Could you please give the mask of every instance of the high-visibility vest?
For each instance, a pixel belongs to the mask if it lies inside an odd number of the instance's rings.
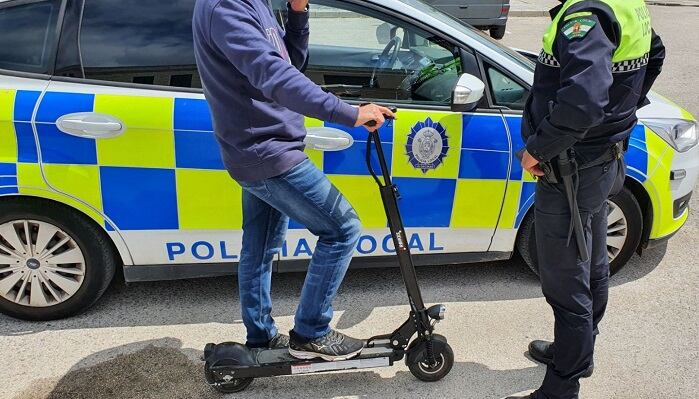
[[[610,8],[619,24],[621,32],[621,40],[613,55],[613,69],[620,72],[637,69],[647,63],[651,44],[651,18],[644,0],[598,0]],[[564,18],[564,22],[571,20],[579,16],[590,15],[585,11],[564,16],[569,7],[586,0],[568,0],[563,5],[561,9],[553,20],[543,37],[543,52],[554,60],[553,45],[561,24],[561,18]]]

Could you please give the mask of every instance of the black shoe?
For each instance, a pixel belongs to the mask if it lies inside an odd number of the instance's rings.
[[[534,340],[529,344],[528,351],[529,355],[535,360],[546,365],[550,364],[552,362],[554,349],[552,342],[540,340]],[[594,369],[594,363],[591,363],[589,367],[580,377],[582,378],[586,378],[590,377],[593,373]]]
[[[289,351],[290,355],[298,359],[311,359],[319,357],[327,361],[337,361],[350,359],[358,355],[362,350],[364,346],[364,342],[358,339],[352,338],[334,330],[332,330],[325,335],[310,341],[304,341],[292,330],[290,333],[290,338]]]
[[[265,344],[260,344],[252,345],[246,342],[246,346],[251,349],[258,349],[262,348],[269,349],[283,349],[289,347],[289,340],[290,342],[289,336],[279,333],[278,333],[274,337]]]
[[[541,363],[548,365],[552,361],[553,357],[553,347],[552,342],[540,340],[535,340],[529,343],[528,351],[529,355],[535,360]]]

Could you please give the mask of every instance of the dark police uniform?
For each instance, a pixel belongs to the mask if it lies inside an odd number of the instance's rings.
[[[595,336],[607,304],[609,267],[606,244],[607,212],[606,199],[622,187],[625,171],[623,152],[637,120],[635,114],[638,107],[647,104],[646,95],[661,70],[665,52],[660,38],[652,31],[649,13],[643,0],[569,0],[550,11],[553,21],[545,35],[534,78],[534,83],[525,109],[522,133],[528,152],[541,162],[556,163],[556,156],[567,150],[579,166],[576,174],[577,198],[591,260],[585,262],[579,259],[575,239],[570,238],[571,214],[562,184],[538,179],[535,205],[536,235],[542,291],[554,311],[555,321],[553,362],[549,365],[542,387],[534,394],[536,398],[559,399],[577,398],[579,390],[578,378],[591,366]]]

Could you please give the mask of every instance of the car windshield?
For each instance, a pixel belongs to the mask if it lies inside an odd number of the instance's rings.
[[[447,14],[442,12],[419,0],[400,0],[405,4],[427,14],[472,38],[489,47],[527,69],[533,72],[535,67],[534,63],[525,57],[510,48],[503,45],[477,29],[469,25],[463,23],[459,20]]]

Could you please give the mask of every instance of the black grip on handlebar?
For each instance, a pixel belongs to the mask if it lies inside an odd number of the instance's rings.
[[[375,127],[377,124],[378,123],[374,120],[372,120],[364,124],[367,127]],[[395,114],[397,112],[397,108],[395,107],[387,107],[389,110]],[[391,116],[385,115],[384,116],[388,119],[393,119]],[[361,106],[366,105],[369,103],[360,105]]]

